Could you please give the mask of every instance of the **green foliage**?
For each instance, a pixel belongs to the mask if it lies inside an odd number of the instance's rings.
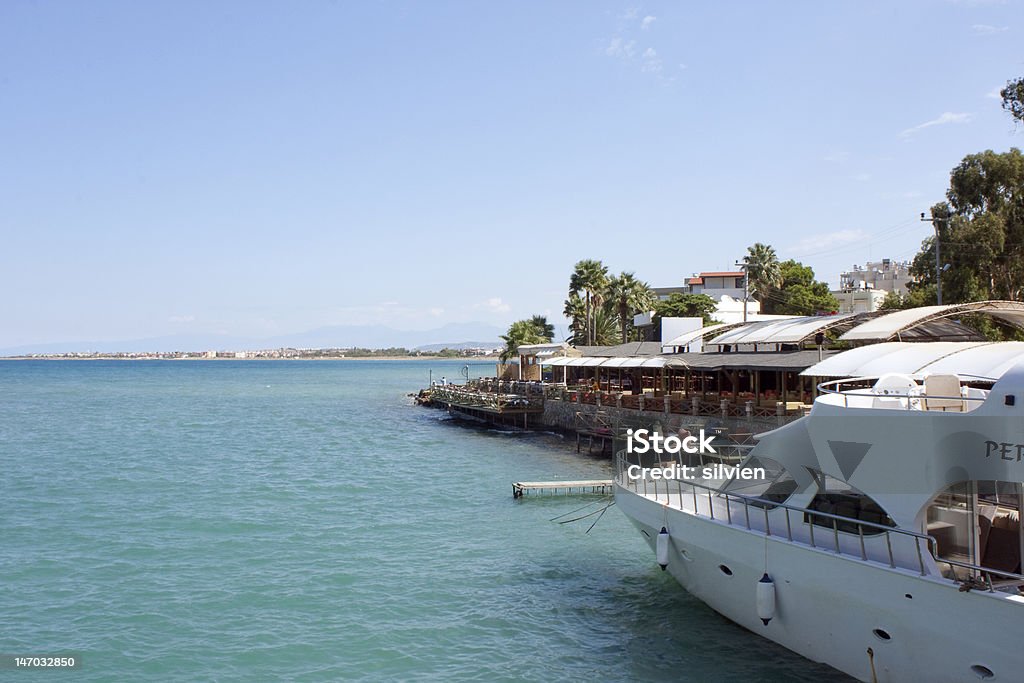
[[[1002,101],[1002,107],[1015,119],[1019,122],[1024,123],[1024,76],[1008,81],[1006,87],[1001,90],[1000,94]]]
[[[505,347],[500,354],[500,358],[504,363],[517,356],[518,346],[532,344],[547,343],[552,340],[553,332],[553,327],[548,324],[545,317],[536,315],[529,319],[516,321],[511,324],[507,333],[500,338],[505,342]]]
[[[608,346],[620,343],[618,324],[618,317],[614,306],[611,301],[607,301],[592,312],[592,339],[593,345]]]
[[[606,295],[608,302],[613,306],[619,322],[622,343],[629,342],[629,331],[632,326],[632,318],[634,314],[651,310],[656,300],[655,295],[647,283],[636,279],[633,273],[624,272],[611,278],[608,284]]]
[[[571,317],[571,327],[575,344],[581,343],[579,338],[581,334],[584,338],[582,343],[593,344],[594,312],[600,307],[604,300],[604,294],[608,284],[608,269],[600,260],[587,259],[576,262],[569,284],[569,298],[566,302],[567,310],[574,295],[582,300],[583,308],[583,318]]]
[[[671,317],[701,317],[706,325],[715,323],[712,317],[717,307],[716,302],[710,296],[703,294],[688,294],[672,293],[664,300],[656,302],[654,307],[655,315],[654,320],[656,329],[660,329],[660,322],[662,318]]]
[[[827,283],[816,281],[813,268],[791,259],[779,264],[780,284],[761,295],[762,311],[767,314],[788,315],[814,315],[820,313],[830,313],[839,309],[839,303],[830,292]]]
[[[1024,156],[1019,149],[1013,148],[1005,153],[996,153],[990,150],[966,156],[952,172],[946,203],[937,204],[930,209],[934,224],[938,227],[941,265],[945,268],[942,275],[943,303],[960,303],[989,299],[1020,300],[1024,297]],[[925,303],[935,303],[935,239],[933,235],[922,242],[922,250],[913,259],[911,273],[919,279],[913,288],[914,292],[932,292]]]
[[[744,258],[748,275],[748,284],[750,293],[760,300],[779,287],[782,283],[783,276],[776,252],[772,246],[757,242],[748,249],[748,254]]]

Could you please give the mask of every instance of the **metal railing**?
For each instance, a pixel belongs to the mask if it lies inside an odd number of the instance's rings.
[[[878,393],[870,386],[865,386],[866,383],[873,383],[880,378],[876,376],[865,376],[829,381],[818,385],[819,392],[823,394],[843,396],[843,407],[849,407],[850,396],[889,399],[897,399],[906,410],[920,409],[920,401],[961,401],[964,413],[970,410],[969,406],[972,402],[983,403],[988,397],[971,397],[963,394],[955,396],[932,395],[925,392],[923,385],[918,392],[908,391],[904,393],[893,391]],[[849,386],[844,392],[843,388],[844,384]]]
[[[877,543],[874,539],[882,537],[885,543],[883,555],[891,569],[898,566],[893,540],[902,545],[912,544],[918,570],[922,576],[928,575],[929,568],[925,561],[926,554],[934,560],[937,546],[934,537],[904,529],[795,506],[758,497],[724,491],[689,480],[634,479],[627,475],[627,468],[638,463],[630,463],[620,451],[616,456],[616,480],[620,485],[660,502],[662,495],[667,505],[671,505],[673,495],[678,496],[678,509],[770,536],[784,536],[789,542],[802,543],[806,540],[795,535],[791,512],[801,515],[798,528],[807,527],[806,542],[812,548],[829,549],[838,554],[864,561],[874,561],[868,547]],[[771,513],[775,510],[784,510],[784,523],[777,521],[773,531]],[[742,517],[738,522],[733,512],[734,503],[741,507]],[[821,543],[822,529],[832,542]],[[856,528],[855,535],[840,527]],[[715,500],[722,502],[716,515]],[[751,508],[758,524],[752,524]],[[684,502],[692,502],[692,509],[688,509]],[[704,499],[707,503],[706,512],[702,511]],[[850,553],[850,545],[860,552]],[[827,524],[815,523],[820,520],[827,520]],[[819,530],[817,539],[814,531],[817,526]]]
[[[432,401],[468,408],[476,408],[499,411],[511,410],[520,411],[542,411],[544,403],[543,396],[502,393],[487,391],[479,391],[466,387],[450,385],[432,387],[430,396]]]

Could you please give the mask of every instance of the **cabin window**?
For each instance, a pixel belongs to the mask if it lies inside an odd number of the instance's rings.
[[[752,480],[733,479],[724,490],[730,493],[759,498],[776,504],[785,502],[797,488],[797,483],[781,464],[771,458],[752,456],[739,466],[746,468],[763,468],[765,472],[765,478]],[[752,500],[751,505],[771,509],[777,506],[758,502]]]
[[[983,480],[960,482],[949,487],[936,496],[928,506],[926,518],[926,533],[935,540],[936,555],[941,559],[982,566],[1004,572],[1019,574],[1021,569],[1021,513],[1022,483]],[[1008,578],[1004,575],[995,575],[996,580]]]
[[[878,503],[846,482],[816,470],[808,468],[818,485],[818,492],[806,507],[821,514],[804,513],[804,521],[819,526],[854,534],[862,533],[867,536],[883,533],[884,529],[878,527],[896,527],[895,523]],[[834,516],[844,518],[837,520]]]

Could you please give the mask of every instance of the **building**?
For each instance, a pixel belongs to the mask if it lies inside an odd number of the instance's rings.
[[[855,265],[852,270],[840,274],[840,288],[832,292],[840,304],[839,313],[855,313],[877,311],[889,292],[895,292],[901,296],[908,295],[908,285],[915,280],[910,274],[910,263],[884,259],[877,262],[869,262],[863,267]]]
[[[761,307],[760,302],[748,295],[746,305],[746,317],[744,317],[744,271],[715,271],[698,273],[687,279],[684,286],[651,288],[659,300],[667,300],[671,294],[704,294],[713,299],[717,305],[712,317],[721,322],[731,323],[764,319],[760,314]],[[653,341],[665,338],[659,334],[661,330],[655,330],[653,324],[654,312],[646,312],[634,316],[634,325],[640,332],[642,340]]]

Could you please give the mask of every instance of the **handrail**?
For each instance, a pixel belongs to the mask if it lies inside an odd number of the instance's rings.
[[[916,549],[919,571],[923,577],[928,573],[921,547],[921,541],[925,542],[926,551],[935,561],[938,543],[934,537],[916,532],[857,519],[814,510],[743,494],[732,493],[687,480],[685,484],[689,487],[693,502],[693,514],[703,517],[697,504],[697,489],[702,489],[701,498],[706,494],[708,501],[708,518],[715,520],[713,500],[715,496],[724,499],[727,517],[725,523],[734,525],[731,510],[731,502],[737,501],[743,504],[746,530],[756,531],[750,525],[750,505],[763,510],[766,536],[772,536],[769,509],[782,509],[786,511],[786,536],[788,541],[795,542],[789,512],[795,512],[817,518],[832,519],[833,550],[838,554],[856,557],[842,552],[839,533],[839,522],[856,525],[859,540],[861,561],[868,561],[864,530],[873,529],[885,534],[888,562],[891,568],[897,567],[890,534],[912,539]],[[616,456],[616,480],[622,485],[629,487],[624,478],[626,469],[623,465],[628,462],[621,451]],[[814,533],[815,524],[813,520],[809,523],[809,539],[811,547],[817,548],[821,545],[815,542]],[[683,497],[683,481],[675,480],[679,501],[679,509],[685,511],[682,505]],[[666,497],[671,494],[668,481],[663,479]],[[656,500],[658,495],[658,480],[652,480]],[[644,494],[648,496],[646,476],[643,480]],[[639,489],[634,483],[634,487],[639,494]]]
[[[1024,583],[1024,575],[960,561],[946,558],[938,557],[935,561],[947,563],[954,566],[963,568],[986,575],[987,584],[990,592],[995,590],[990,576],[993,574]]]
[[[844,402],[844,407],[849,407],[849,396],[861,396],[894,399],[906,399],[906,408],[910,411],[915,401],[941,400],[960,401],[966,404],[972,402],[984,403],[988,397],[972,397],[961,394],[956,396],[933,395],[922,392],[916,393],[897,393],[893,391],[887,391],[883,394],[876,393],[872,387],[856,386],[843,392],[842,385],[878,380],[879,376],[863,376],[829,381],[818,384],[817,388],[820,394],[843,396]],[[923,386],[918,387],[923,390]]]

